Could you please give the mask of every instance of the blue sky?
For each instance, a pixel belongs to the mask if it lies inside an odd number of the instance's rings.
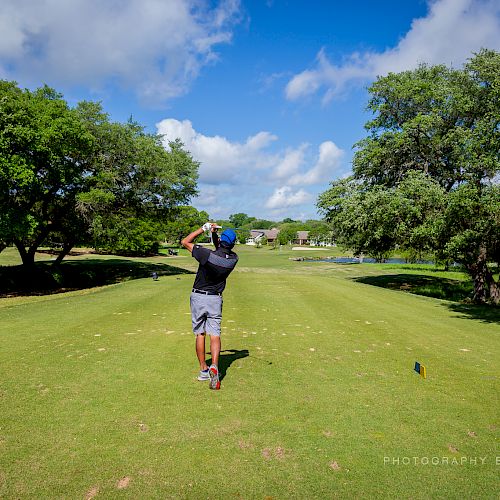
[[[350,1],[246,0],[3,0],[0,18],[0,78],[17,80],[23,87],[34,88],[46,83],[60,91],[72,105],[82,99],[99,100],[114,120],[126,121],[131,115],[150,131],[165,134],[165,139],[179,138],[200,163],[199,195],[191,204],[207,211],[214,218],[225,218],[236,211],[276,221],[288,216],[295,219],[318,218],[315,206],[317,195],[327,189],[330,181],[350,174],[353,144],[365,136],[367,87],[378,75],[415,68],[419,62],[460,66],[473,52],[485,47],[500,50],[500,2],[493,0],[357,0]]]

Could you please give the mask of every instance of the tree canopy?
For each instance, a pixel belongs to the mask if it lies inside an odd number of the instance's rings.
[[[83,102],[71,109],[60,94],[46,86],[34,91],[20,89],[14,82],[0,81],[0,249],[7,244],[16,244],[25,265],[32,265],[37,248],[47,242],[57,240],[61,247],[60,259],[77,243],[87,242],[98,248],[111,250],[142,251],[158,238],[158,222],[169,215],[173,208],[181,204],[186,204],[196,191],[198,165],[178,141],[171,142],[169,152],[163,147],[160,136],[146,133],[144,127],[132,121],[124,124],[112,122],[99,103]]]
[[[229,221],[234,227],[239,228],[251,223],[255,221],[255,217],[251,217],[249,216],[245,213],[238,213],[234,214],[229,215]]]
[[[332,182],[331,187],[318,198],[318,207],[330,224],[339,243],[359,253],[366,253],[381,259],[396,248],[435,253],[438,260],[455,260],[463,264],[474,280],[474,301],[499,303],[500,289],[490,265],[499,265],[500,197],[498,178],[500,171],[500,54],[494,51],[483,50],[468,61],[462,69],[422,65],[417,69],[378,78],[369,89],[371,96],[367,106],[374,116],[365,126],[369,135],[357,144],[353,162],[353,174],[350,178]]]

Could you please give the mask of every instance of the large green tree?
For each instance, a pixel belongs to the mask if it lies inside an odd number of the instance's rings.
[[[74,110],[70,109],[60,94],[47,87],[43,87],[33,92],[19,89],[14,82],[0,81],[0,227],[2,231],[0,238],[5,244],[15,244],[25,265],[33,263],[36,250],[52,231],[62,231],[62,221],[68,218],[68,212],[74,204],[75,196],[85,179],[82,164],[94,147],[94,138],[85,129]]]
[[[286,245],[294,242],[297,238],[297,232],[303,230],[308,230],[304,223],[298,222],[294,222],[290,223],[279,223],[279,232],[277,238],[278,243],[282,245]]]
[[[474,280],[474,301],[499,303],[500,291],[491,266],[499,264],[499,201],[498,178],[500,167],[500,53],[483,49],[468,61],[462,69],[422,65],[415,70],[380,77],[369,89],[371,96],[368,106],[375,117],[365,125],[370,135],[358,143],[353,162],[353,177],[332,183],[330,189],[319,197],[318,206],[330,222],[338,242],[359,252],[365,252],[380,258],[397,247],[434,252],[440,260],[455,259],[463,264]]]
[[[256,229],[271,229],[276,226],[276,222],[264,219],[255,219],[250,222],[244,225],[245,229],[251,230]]]
[[[252,222],[255,221],[255,217],[249,217],[247,214],[243,213],[238,213],[234,214],[229,215],[229,221],[234,227],[239,228]]]
[[[164,233],[164,224],[173,218],[178,206],[186,204],[195,195],[198,166],[179,140],[170,142],[168,151],[163,147],[160,136],[146,133],[143,127],[132,121],[125,124],[110,122],[98,103],[82,102],[76,109],[87,128],[96,139],[98,145],[86,167],[91,174],[87,179],[87,188],[77,196],[77,210],[88,222],[90,236],[94,246],[102,250],[124,253],[150,253]]]
[[[146,133],[143,127],[134,122],[123,124],[111,122],[99,103],[83,102],[73,109],[52,89],[44,87],[33,92],[19,89],[15,83],[2,81],[0,85],[0,240],[0,250],[3,245],[13,243],[18,249],[24,264],[32,265],[37,247],[57,238],[62,249],[58,260],[62,259],[75,243],[90,242],[100,249],[131,251],[145,241],[145,247],[149,247],[152,239],[162,237],[157,221],[169,216],[172,209],[178,205],[187,203],[196,192],[197,164],[178,141],[171,142],[169,152],[163,147],[160,136]],[[126,244],[127,239],[135,240]],[[152,234],[156,227],[156,237]]]

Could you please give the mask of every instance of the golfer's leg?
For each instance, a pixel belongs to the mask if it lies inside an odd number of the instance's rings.
[[[212,359],[211,363],[218,366],[221,347],[221,342],[220,337],[221,331],[222,309],[222,296],[211,296],[208,304],[206,330],[210,337],[210,347]]]
[[[205,333],[200,334],[196,335],[196,352],[200,365],[200,370],[204,370],[208,369],[208,366],[206,362],[205,355],[205,340],[206,336]]]
[[[210,347],[212,359],[212,364],[214,364],[218,367],[219,360],[219,356],[221,348],[221,341],[220,336],[212,335],[210,335]]]

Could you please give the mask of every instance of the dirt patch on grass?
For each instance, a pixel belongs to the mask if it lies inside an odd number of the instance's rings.
[[[130,483],[131,479],[130,477],[126,476],[122,478],[117,482],[116,487],[118,489],[124,489],[128,487]]]
[[[98,486],[94,486],[86,493],[85,498],[85,500],[90,500],[97,496],[97,495],[99,492],[99,488]]]
[[[243,440],[239,440],[238,444],[239,448],[243,450],[243,449],[247,449],[255,447],[250,443],[248,442]]]
[[[332,470],[337,471],[341,470],[341,466],[339,465],[337,461],[334,461],[329,464],[329,465]]]
[[[448,450],[452,453],[458,453],[459,450],[454,446],[450,444],[449,446],[448,444]]]
[[[262,450],[262,456],[267,460],[275,459],[280,460],[284,460],[287,456],[287,450],[286,450],[282,447],[277,447],[273,449],[271,448],[266,448]]]
[[[146,432],[150,429],[149,428],[146,424],[142,423],[140,423],[139,426],[140,431],[142,432]]]
[[[38,391],[39,394],[44,395],[46,394],[51,390],[43,384],[39,384],[37,387]]]

